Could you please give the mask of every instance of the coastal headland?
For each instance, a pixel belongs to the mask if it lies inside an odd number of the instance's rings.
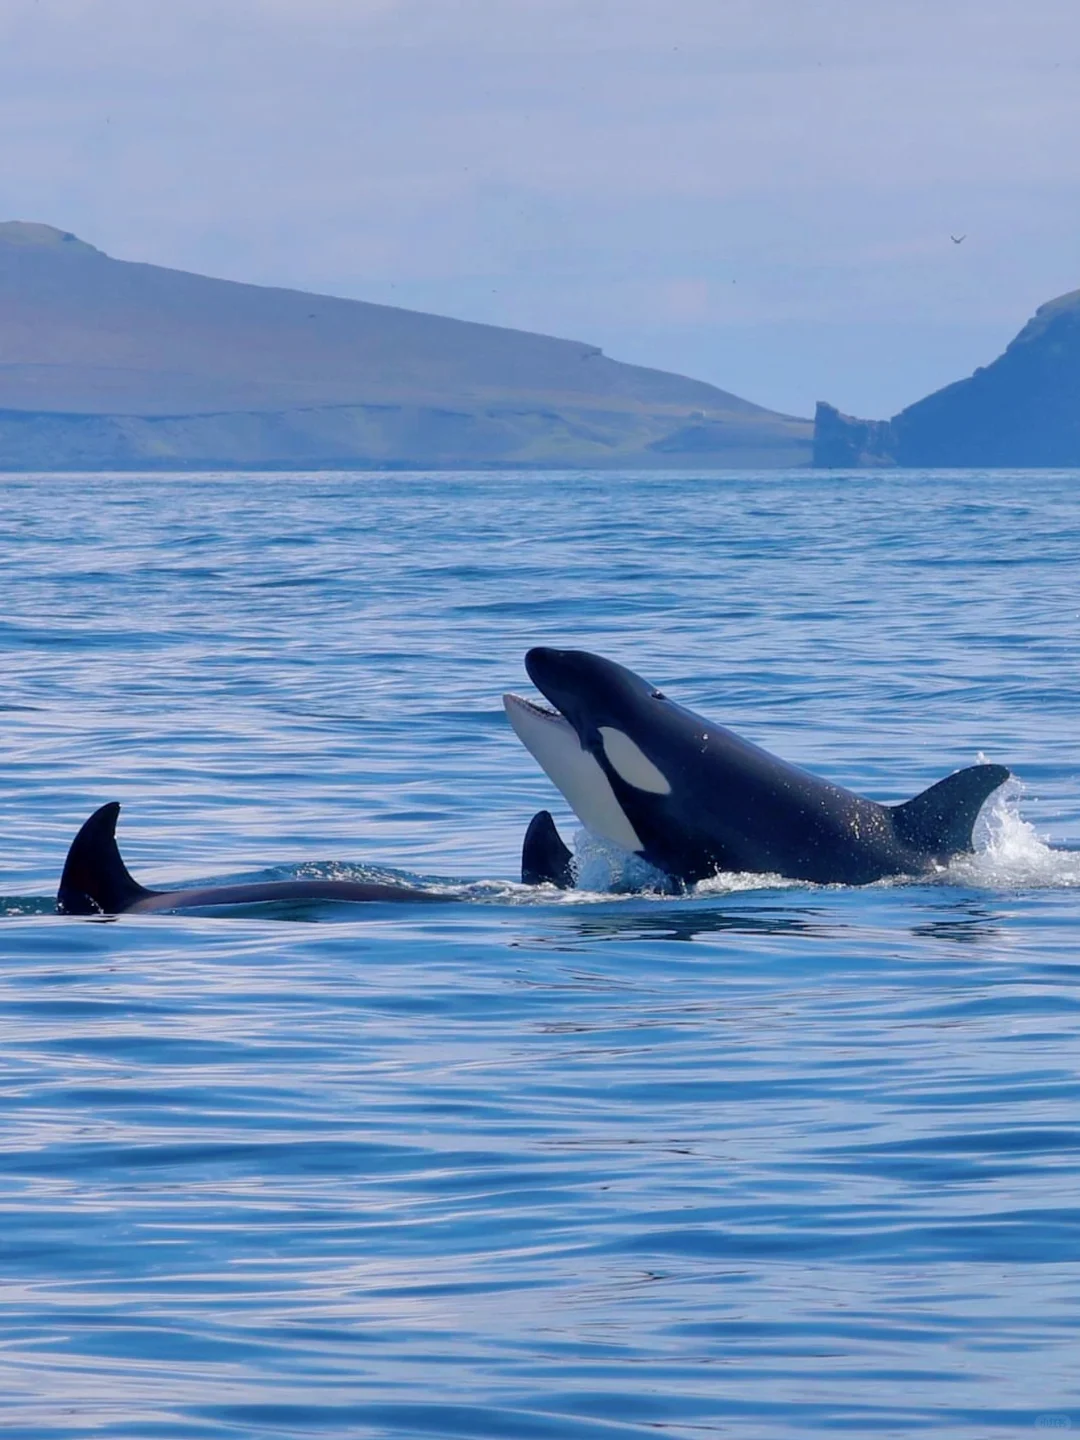
[[[883,466],[942,468],[1067,468],[1080,466],[1080,289],[1044,304],[993,363],[909,406],[890,420],[863,420],[842,414],[833,406],[820,401],[815,419],[814,466],[822,468],[865,468]]]
[[[17,221],[0,224],[0,470],[447,468],[778,468],[807,464],[811,453],[811,421],[776,413],[698,380],[611,360],[594,345],[357,301],[228,281],[110,257],[76,236],[47,225]]]

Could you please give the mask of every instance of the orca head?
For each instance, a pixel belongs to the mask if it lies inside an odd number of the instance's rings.
[[[540,647],[529,650],[524,661],[530,678],[554,709],[508,694],[503,701],[514,730],[590,831],[629,851],[640,853],[648,848],[648,837],[640,835],[641,817],[650,798],[658,800],[672,794],[673,780],[663,769],[664,735],[685,713],[646,680],[617,663],[589,652]],[[628,804],[639,818],[630,817]]]

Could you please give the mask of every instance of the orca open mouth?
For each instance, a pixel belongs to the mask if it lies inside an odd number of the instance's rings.
[[[556,708],[508,692],[503,698],[507,716],[515,733],[563,795],[586,828],[626,850],[641,851],[642,843],[617,801],[609,781],[595,756],[585,749],[573,724]]]
[[[537,701],[509,692],[503,695],[504,704],[509,712],[511,704],[522,707],[533,714],[543,719],[562,720],[566,718],[554,707],[549,704]]]
[[[503,695],[504,709],[513,729],[522,742],[547,770],[544,758],[538,750],[539,745],[546,755],[553,744],[558,751],[576,751],[581,749],[581,742],[573,725],[557,708],[544,700],[528,698],[509,692]]]

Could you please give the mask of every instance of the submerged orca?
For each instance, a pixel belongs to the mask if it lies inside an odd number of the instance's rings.
[[[543,810],[534,816],[527,829],[522,848],[521,878],[524,885],[552,884],[561,889],[572,889],[575,882],[572,853],[559,836],[554,820],[549,811]]]
[[[322,879],[311,879],[210,886],[170,891],[152,891],[140,885],[128,872],[118,850],[114,832],[121,805],[113,802],[101,806],[82,826],[71,845],[62,874],[57,899],[57,912],[66,915],[115,915],[127,912],[149,912],[294,900],[449,902],[459,897],[392,883]]]
[[[643,858],[677,882],[690,885],[718,872],[773,873],[818,883],[864,884],[892,875],[926,873],[958,853],[971,851],[973,825],[986,798],[1009,778],[1010,772],[1000,765],[979,765],[954,773],[902,805],[880,805],[807,773],[668,699],[650,683],[619,664],[584,651],[532,648],[525,657],[527,674],[555,710],[508,693],[503,700],[512,727],[590,831]],[[569,857],[546,811],[531,824],[523,853],[523,881],[546,880],[565,887],[570,875]]]

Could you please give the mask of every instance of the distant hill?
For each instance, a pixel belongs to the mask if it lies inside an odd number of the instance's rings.
[[[608,360],[596,346],[368,303],[230,282],[144,264],[115,260],[71,234],[38,223],[0,223],[0,468],[15,469],[538,466],[728,467],[797,465],[810,460],[810,422],[773,413],[700,381]]]
[[[815,425],[814,466],[836,468],[887,465],[923,467],[1080,467],[1080,290],[1044,304],[994,363],[908,407],[889,421],[866,421],[843,415],[832,406],[819,403]]]

